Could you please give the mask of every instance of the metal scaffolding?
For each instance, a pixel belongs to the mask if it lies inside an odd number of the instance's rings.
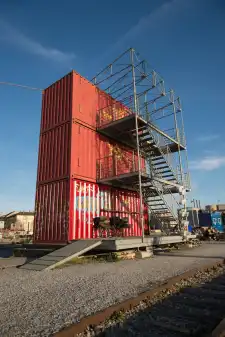
[[[129,164],[131,168],[126,174],[117,174],[115,170],[111,170],[109,175],[105,174],[105,159],[101,158],[98,163],[99,173],[99,182],[135,187],[139,193],[141,205],[143,200],[148,206],[151,220],[155,227],[160,225],[163,230],[168,233],[175,229],[184,230],[183,226],[186,215],[185,193],[190,190],[190,183],[187,152],[181,103],[180,98],[175,96],[174,90],[166,90],[163,78],[155,71],[131,48],[121,55],[91,80],[99,89],[99,96],[101,101],[98,115],[97,128],[99,132],[133,149],[134,153],[133,159],[137,155],[138,161],[131,160]],[[140,207],[140,222],[144,239],[143,207]],[[108,93],[108,99],[101,100],[101,95],[104,95]],[[146,163],[143,169],[143,159]],[[180,201],[176,198],[178,194]],[[168,196],[171,199],[169,203]]]

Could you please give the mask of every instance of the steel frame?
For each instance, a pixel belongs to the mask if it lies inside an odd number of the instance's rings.
[[[163,78],[154,70],[153,70],[145,60],[140,60],[140,55],[132,48],[130,48],[112,62],[93,78],[92,82],[102,90],[110,95],[116,102],[120,102],[129,112],[129,114],[134,114],[135,120],[136,144],[136,148],[138,159],[138,188],[141,205],[143,200],[142,181],[142,171],[141,167],[142,153],[139,135],[140,131],[138,119],[142,119],[147,122],[150,131],[158,147],[163,154],[168,165],[173,172],[176,178],[176,184],[160,176],[158,171],[156,175],[152,174],[153,170],[151,154],[148,158],[147,163],[152,180],[153,179],[158,183],[164,183],[168,186],[183,186],[188,192],[190,189],[190,179],[183,118],[181,103],[180,98],[175,96],[173,89],[166,90]],[[143,210],[141,207],[140,214],[140,218],[143,236],[144,240],[144,229]],[[111,122],[118,120],[116,113],[112,108],[111,113]],[[102,111],[99,111],[100,121]],[[186,207],[184,202],[184,208]]]

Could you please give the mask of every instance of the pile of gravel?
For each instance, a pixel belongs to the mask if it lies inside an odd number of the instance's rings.
[[[128,298],[136,295],[157,283],[201,265],[213,262],[213,258],[225,257],[225,244],[213,245],[205,245],[195,249],[187,257],[177,256],[158,256],[151,259],[134,261],[124,261],[113,263],[107,263],[84,265],[78,265],[46,272],[37,272],[10,268],[0,271],[0,335],[6,337],[31,336],[49,336],[53,333],[80,320],[81,318]]]

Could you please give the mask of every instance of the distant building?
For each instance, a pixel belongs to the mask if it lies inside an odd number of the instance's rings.
[[[205,209],[210,212],[215,211],[225,212],[225,204],[215,204],[211,205],[207,205],[206,204]]]
[[[4,224],[5,222],[3,217],[1,215],[0,217],[0,229],[3,229],[4,228]]]
[[[14,211],[7,214],[0,216],[0,222],[4,223],[3,228],[6,229],[21,231],[24,231],[29,233],[33,233],[34,216],[34,212],[16,211]]]
[[[191,207],[187,207],[187,220],[189,221],[189,225],[192,227],[198,227],[199,225],[199,220],[198,213],[200,209],[201,208]]]

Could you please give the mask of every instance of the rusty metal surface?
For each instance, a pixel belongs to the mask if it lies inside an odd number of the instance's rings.
[[[122,234],[124,237],[141,236],[141,230],[139,223],[140,201],[136,192],[127,190],[114,188],[104,185],[98,185],[94,183],[75,179],[72,183],[71,191],[73,195],[73,203],[70,202],[72,210],[70,218],[74,220],[70,224],[70,229],[69,240],[80,239],[87,239],[99,237],[99,231],[93,231],[93,218],[99,216],[105,216],[108,218],[112,216],[118,216],[122,218],[128,218],[129,228],[124,229]],[[148,213],[145,206],[144,217],[145,215],[145,224],[147,228]],[[105,231],[103,237],[106,237],[110,234]]]
[[[172,278],[168,279],[165,283],[153,289],[144,292],[138,295],[137,297],[126,300],[121,303],[112,306],[106,309],[91,316],[82,319],[79,323],[65,329],[54,334],[53,337],[74,337],[78,334],[84,332],[88,326],[96,326],[101,324],[113,314],[117,312],[130,310],[138,305],[142,301],[147,299],[149,300],[164,290],[171,288],[177,283],[181,281],[186,280],[191,277],[192,277],[198,272],[202,271],[206,271],[213,268],[225,263],[225,260],[220,259],[214,262],[207,265],[199,267]],[[221,337],[224,335],[220,336],[216,335],[216,337]]]
[[[34,224],[34,243],[46,242],[45,243],[67,242],[68,238],[69,222],[69,204],[70,182],[68,179],[56,181],[38,186],[36,192],[36,199],[35,208],[36,214]]]
[[[92,182],[96,182],[96,144],[98,135],[95,131],[77,122],[73,122],[72,125],[71,150],[71,175],[73,179],[78,178],[76,179],[81,179]]]

